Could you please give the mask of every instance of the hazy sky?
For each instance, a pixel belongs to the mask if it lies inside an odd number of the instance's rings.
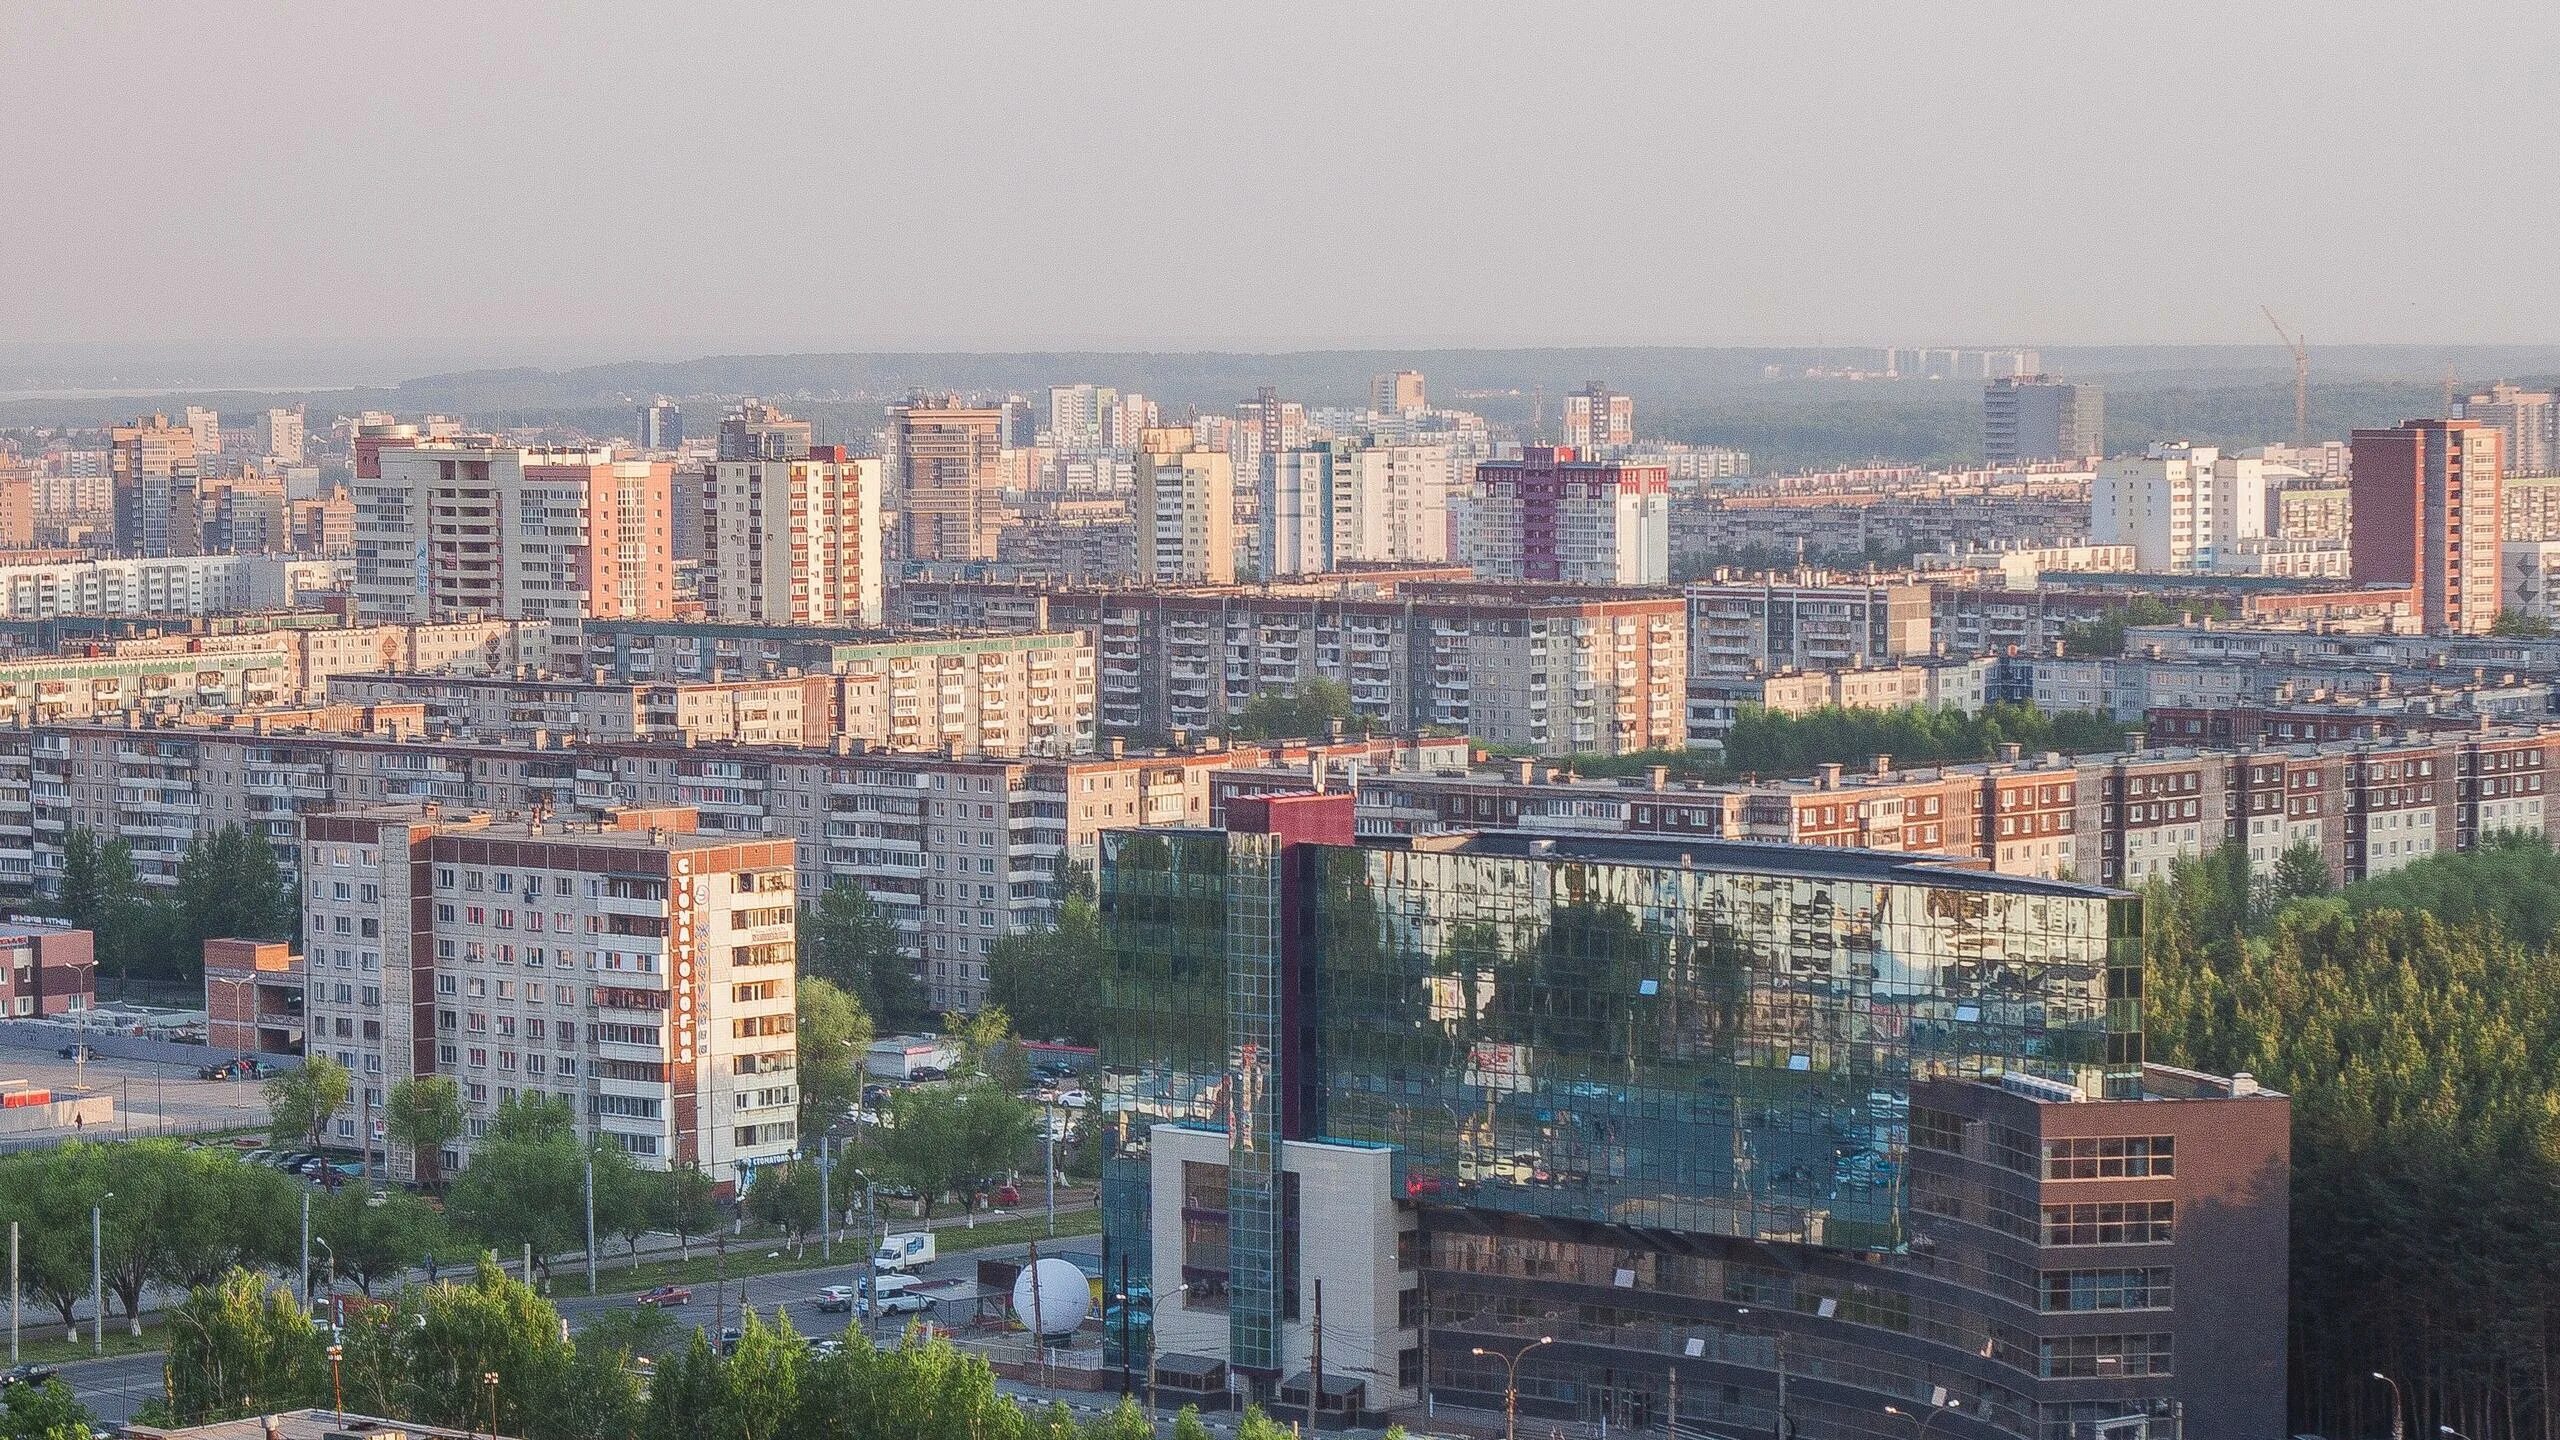
[[[0,171],[13,202],[0,229],[0,340],[544,337],[668,355],[708,350],[1401,345],[2268,341],[2261,301],[2318,341],[2560,341],[2555,31],[2437,7],[2372,4],[1604,4],[948,4],[62,5],[0,0]]]

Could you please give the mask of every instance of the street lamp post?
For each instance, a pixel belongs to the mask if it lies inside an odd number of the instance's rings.
[[[499,1374],[494,1371],[484,1371],[480,1378],[486,1391],[490,1437],[495,1440],[499,1431],[498,1394]]]
[[[114,1198],[112,1192],[106,1192],[92,1207],[92,1265],[93,1353],[103,1356],[103,1323],[105,1311],[103,1302],[102,1227],[103,1204]]]
[[[1553,1336],[1542,1336],[1510,1353],[1476,1346],[1471,1351],[1472,1356],[1498,1358],[1505,1364],[1506,1378],[1505,1397],[1506,1440],[1517,1440],[1518,1367],[1527,1354],[1536,1349],[1553,1343]]]
[[[1959,1403],[1952,1400],[1932,1407],[1926,1416],[1920,1416],[1911,1411],[1889,1404],[1883,1407],[1883,1412],[1915,1421],[1917,1427],[1916,1440],[1926,1440],[1930,1426],[1939,1415],[1960,1409]]]
[[[331,1343],[325,1351],[330,1364],[333,1395],[333,1411],[336,1419],[342,1423],[345,1417],[341,1371],[341,1363],[344,1351],[341,1343]]]
[[[2392,1440],[2405,1440],[2405,1414],[2402,1388],[2397,1380],[2381,1371],[2371,1371],[2371,1378],[2381,1381],[2389,1387],[2392,1395],[2392,1423],[2391,1434]]]
[[[326,1258],[324,1274],[326,1278],[323,1284],[321,1292],[323,1296],[334,1296],[334,1250],[323,1237],[314,1234],[312,1241],[321,1248]],[[306,1276],[306,1287],[309,1282]],[[307,1301],[306,1308],[310,1308]]]

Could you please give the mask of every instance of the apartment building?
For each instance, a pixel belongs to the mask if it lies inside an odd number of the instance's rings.
[[[165,414],[111,427],[109,457],[116,548],[127,554],[154,557],[193,553],[189,532],[201,459],[195,431],[183,422],[172,426]]]
[[[853,629],[609,621],[586,626],[585,675],[625,683],[665,680],[708,681],[716,677],[788,677],[796,674],[828,677],[833,731],[877,746],[968,754],[1067,754],[1091,749],[1095,734],[1095,669],[1091,642],[1079,632],[1045,630],[972,636],[894,637]]]
[[[16,619],[74,615],[127,616],[207,616],[253,610],[291,609],[310,602],[314,596],[345,590],[353,575],[349,561],[259,554],[206,554],[158,557],[105,557],[0,564],[0,618]]]
[[[1690,675],[1698,677],[1747,676],[1792,669],[1807,671],[1865,668],[1932,652],[1931,590],[1926,584],[1877,581],[1800,572],[1761,580],[1693,584],[1686,589]]]
[[[1634,407],[1632,396],[1611,392],[1599,381],[1591,381],[1583,390],[1566,395],[1562,420],[1565,444],[1586,455],[1603,456],[1622,452],[1635,444]]]
[[[1188,429],[1153,429],[1145,432],[1137,459],[1134,520],[1138,580],[1145,584],[1226,584],[1235,581],[1234,488],[1230,456],[1196,444]]]
[[[878,626],[883,621],[885,593],[882,548],[882,463],[876,458],[849,458],[841,446],[819,446],[796,458],[721,460],[711,466],[706,503],[706,605],[713,619],[744,623]]]
[[[2154,572],[2212,571],[2241,568],[2244,542],[2265,539],[2269,492],[2263,459],[2224,455],[2216,448],[2176,442],[2155,442],[2140,456],[2110,458],[2100,462],[2093,488],[2091,538],[2097,543],[2133,546],[2139,569]]]
[[[492,740],[523,739],[538,733],[607,740],[651,739],[791,746],[824,744],[835,727],[834,681],[816,676],[714,681],[617,683],[528,676],[489,676],[378,672],[331,677],[326,686],[329,701],[344,704],[417,704],[438,730]]]
[[[430,621],[494,618],[546,621],[568,642],[578,621],[591,617],[670,618],[674,607],[671,524],[671,467],[667,462],[617,459],[609,448],[532,448],[472,439],[414,440],[376,450],[371,478],[359,467],[353,488],[356,513],[354,595],[359,616],[369,620]]]
[[[466,1133],[439,1159],[449,1171],[462,1163],[502,1102],[525,1095],[566,1101],[581,1135],[618,1145],[646,1169],[697,1167],[725,1184],[743,1185],[757,1167],[786,1160],[797,1150],[795,868],[790,839],[742,841],[693,833],[683,811],[628,815],[594,826],[512,824],[428,807],[357,807],[305,819],[300,870],[308,967],[307,1054],[330,1054],[353,1072],[360,1093],[334,1139],[355,1144],[397,1079],[430,1074],[452,1079],[464,1092]],[[391,1149],[392,1175],[415,1177],[417,1156]]]
[[[910,561],[980,563],[994,560],[1003,520],[1002,472],[997,459],[1002,446],[1003,409],[965,406],[956,396],[916,397],[889,410],[890,463],[905,531],[903,555]]]
[[[1466,526],[1469,559],[1480,579],[1497,582],[1602,585],[1660,585],[1670,580],[1668,472],[1661,468],[1582,459],[1572,447],[1527,447],[1520,459],[1487,461],[1477,466]]]
[[[1106,732],[1133,736],[1219,729],[1262,690],[1290,690],[1316,678],[1344,684],[1358,717],[1394,734],[1444,726],[1487,742],[1561,755],[1679,747],[1685,743],[1685,630],[1678,596],[1592,589],[1403,585],[1390,594],[1347,594],[1346,587],[1308,586],[1170,591],[1057,591],[1047,599],[1051,622],[1084,626],[1095,636],[1100,727]]]
[[[2392,428],[2353,431],[2351,576],[2360,583],[2407,587],[2424,629],[2433,634],[2478,634],[2490,630],[2500,605],[2501,486],[2505,432],[2479,420],[2411,420]]]

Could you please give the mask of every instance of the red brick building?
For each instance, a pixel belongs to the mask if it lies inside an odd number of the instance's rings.
[[[65,1015],[90,1010],[94,1005],[95,954],[93,932],[76,928],[0,924],[0,1018],[33,1018]]]

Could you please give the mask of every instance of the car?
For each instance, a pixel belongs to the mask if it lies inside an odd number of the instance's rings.
[[[991,1193],[992,1203],[1000,1207],[1015,1207],[1021,1205],[1021,1195],[1018,1187],[1011,1183],[1005,1183],[996,1187]]]
[[[1057,1097],[1057,1104],[1069,1108],[1083,1108],[1091,1104],[1091,1097],[1086,1090],[1079,1088],[1065,1091]]]
[[[835,1356],[843,1352],[843,1342],[839,1339],[830,1337],[811,1341],[811,1350],[813,1355],[820,1358]]]
[[[819,1293],[816,1307],[820,1313],[851,1313],[856,1297],[855,1287],[840,1285],[824,1287]]]
[[[653,1308],[688,1305],[691,1299],[690,1287],[675,1285],[662,1285],[641,1293],[633,1300],[636,1306]]]
[[[59,1372],[53,1366],[30,1363],[12,1366],[0,1373],[0,1389],[23,1385],[41,1385],[56,1378]]]
[[[867,1084],[862,1088],[859,1105],[863,1108],[876,1109],[886,1104],[889,1098],[889,1090],[884,1086],[876,1084]]]
[[[297,1174],[302,1165],[313,1158],[312,1152],[304,1151],[278,1152],[266,1162],[278,1170]]]
[[[308,1154],[292,1163],[289,1168],[291,1173],[309,1176],[316,1176],[327,1170],[328,1163],[325,1157],[315,1154]]]
[[[61,1047],[56,1051],[59,1058],[77,1060],[94,1060],[100,1057],[94,1047],[82,1042],[75,1042]]]
[[[917,1067],[910,1072],[908,1077],[911,1081],[918,1082],[940,1081],[949,1078],[949,1072],[941,1067],[928,1065]]]
[[[936,1306],[936,1298],[911,1291],[889,1294],[877,1307],[879,1315],[917,1314],[932,1314]],[[860,1304],[858,1313],[867,1318],[873,1313],[873,1307],[866,1301]]]

